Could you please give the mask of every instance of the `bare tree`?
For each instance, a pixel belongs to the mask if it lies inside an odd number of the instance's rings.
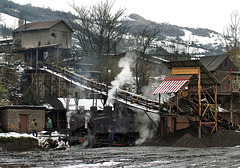
[[[93,53],[99,56],[104,54],[108,55],[110,53],[114,51],[114,48],[119,40],[121,39],[126,30],[123,26],[121,19],[126,9],[119,9],[116,13],[112,14],[112,10],[114,3],[110,3],[109,1],[104,1],[106,2],[101,2],[88,8],[84,7],[79,7],[74,4],[71,5],[72,7],[78,15],[78,19],[72,20],[74,19],[68,18],[68,19],[74,30],[76,38],[77,38],[82,49],[86,54]]]
[[[142,56],[136,60],[135,72],[136,78],[136,93],[138,94],[142,93],[142,89],[143,87],[148,85],[150,79],[151,71],[153,71],[153,69],[152,64],[149,64],[149,62],[145,60],[145,58],[148,59],[146,55],[142,54]]]
[[[143,53],[146,53],[147,48],[150,47],[151,44],[156,37],[160,31],[160,29],[154,27],[146,26],[142,27],[141,25],[135,28],[136,30],[135,34],[134,32],[133,34],[136,47],[137,50]]]
[[[144,26],[140,25],[136,27],[134,27],[134,31],[132,31],[133,38],[131,39],[131,43],[133,47],[133,49],[136,49],[140,54],[140,58],[137,59],[134,71],[136,76],[136,93],[139,94],[141,93],[142,87],[147,85],[149,80],[150,72],[152,69],[151,64],[150,66],[146,60],[150,59],[145,55],[147,51],[147,50],[151,45],[154,40],[160,31],[160,29],[156,27],[152,26]]]
[[[238,58],[240,53],[239,49],[240,37],[240,16],[238,11],[235,11],[231,13],[231,21],[229,25],[227,26],[226,27],[225,31],[223,32],[223,36],[224,42],[226,46],[227,51],[229,54],[232,60],[237,64],[239,63]]]

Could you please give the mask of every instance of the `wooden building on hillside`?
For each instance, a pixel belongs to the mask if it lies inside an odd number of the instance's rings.
[[[41,46],[57,44],[61,44],[59,48],[67,48],[71,49],[72,44],[71,39],[72,41],[72,34],[73,30],[62,20],[58,20],[56,21],[50,21],[42,22],[28,23],[23,25],[19,27],[13,31],[13,42],[16,46],[17,47],[28,49],[29,48],[35,48]]]
[[[45,62],[53,62],[57,63],[61,62],[65,58],[69,58],[69,51],[72,47],[72,36],[73,30],[62,20],[58,20],[56,21],[50,21],[30,23],[26,23],[13,31],[13,39],[14,49],[20,52],[24,53],[25,62],[26,62],[28,66],[35,67]]]

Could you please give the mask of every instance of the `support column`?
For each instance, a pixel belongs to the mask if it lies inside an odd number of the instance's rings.
[[[58,77],[58,97],[60,97],[60,88],[61,90],[60,83],[60,77]]]
[[[199,119],[198,134],[198,138],[201,139],[201,74],[200,67],[198,67],[198,96],[199,100],[198,98],[199,109],[198,107],[199,113]]]
[[[53,83],[53,76],[54,75],[50,74],[50,95],[53,95],[53,85],[52,87]]]
[[[161,100],[160,101],[161,97],[161,94],[159,92],[159,116],[161,111],[160,108],[161,104],[160,106]]]
[[[57,45],[57,59],[56,57],[57,61],[56,59],[57,64],[59,64],[59,57],[58,59],[59,55],[59,47]]]
[[[160,92],[159,95],[159,118],[160,118],[159,122],[158,126],[159,124],[159,129],[158,127],[160,134],[161,138],[162,137],[161,132],[161,117],[160,112],[161,112],[160,108],[160,104],[161,100],[160,102],[161,96]]]
[[[174,117],[169,118],[171,119],[171,132],[174,134],[176,131],[176,118]]]
[[[30,66],[34,67],[34,64],[33,59],[34,61],[33,56],[33,51],[31,51],[30,58],[31,56],[30,60],[29,65]]]
[[[216,129],[216,133],[218,131],[218,127],[217,122],[218,121],[217,117],[218,113],[217,100],[217,83],[215,86],[215,92],[214,90],[215,94],[215,115]]]
[[[160,120],[160,134],[162,138],[165,136],[166,132],[166,122],[165,117],[161,117]]]
[[[38,49],[36,49],[36,60],[35,58],[36,62],[35,67],[36,65],[35,69],[36,67],[36,79],[33,80],[36,80],[36,94],[38,98],[39,96],[39,74],[37,73],[38,65]]]
[[[231,93],[230,100],[230,122],[233,123],[233,95]]]
[[[43,73],[41,77],[41,82],[42,90],[41,88],[42,92],[42,100],[45,96],[45,85],[44,85],[46,78],[46,73]]]
[[[36,49],[36,70],[38,67],[38,49]]]
[[[178,113],[179,109],[179,93],[177,91],[177,109],[176,113]]]
[[[57,129],[60,130],[60,122],[59,111],[57,111]]]

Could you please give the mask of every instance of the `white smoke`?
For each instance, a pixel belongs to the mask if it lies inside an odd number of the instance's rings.
[[[125,54],[125,57],[124,57],[119,60],[118,67],[122,68],[121,72],[116,76],[114,81],[111,82],[112,87],[113,88],[109,90],[107,104],[113,103],[113,99],[115,95],[116,90],[123,86],[126,82],[132,79],[132,73],[131,68],[135,66],[134,61],[135,63],[136,59],[138,56],[136,51],[130,51]]]
[[[139,139],[136,140],[135,144],[137,145],[142,143],[149,139],[153,138],[155,135],[156,137],[157,129],[155,125],[156,124],[157,126],[160,118],[158,114],[154,114],[150,113],[147,114],[151,117],[150,118],[142,111],[139,110],[135,119],[135,125],[137,128],[139,132]],[[153,119],[153,123],[152,121]]]

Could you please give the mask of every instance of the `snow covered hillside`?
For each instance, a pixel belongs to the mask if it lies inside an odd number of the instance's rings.
[[[7,28],[12,28],[14,29],[18,27],[18,18],[14,17],[4,13],[0,13],[0,25],[1,25],[5,26],[5,24]]]
[[[169,52],[170,53],[178,52],[181,53],[188,53],[192,55],[198,56],[211,55],[215,55],[220,54],[224,51],[222,41],[223,41],[221,35],[217,33],[209,33],[209,36],[201,36],[193,34],[192,32],[183,28],[181,29],[184,31],[184,35],[178,37],[168,36],[167,35],[165,40],[155,41],[155,45],[159,45]]]
[[[152,42],[151,48],[146,51],[150,54],[156,54],[154,53],[156,46],[161,47],[169,53],[188,53],[193,56],[216,55],[221,54],[225,52],[224,47],[222,43],[222,39],[221,34],[211,30],[207,29],[199,28],[195,29],[186,27],[181,27],[164,23],[158,23],[144,19],[144,18],[136,14],[132,14],[125,18],[125,22],[126,26],[133,26],[133,30],[129,33],[133,33],[135,27],[140,26],[144,27],[150,25],[159,28],[161,32],[157,36],[156,40]],[[4,13],[0,13],[0,26],[5,26],[8,28],[14,29],[18,27],[18,18],[8,15]],[[3,38],[2,32],[0,32],[0,38]],[[126,39],[129,39],[129,36],[127,34]],[[134,46],[127,47],[134,49]],[[63,18],[58,18],[61,19]],[[74,40],[73,43],[74,45]],[[126,51],[121,51],[124,52]]]
[[[3,39],[9,38],[8,39],[12,37],[12,30],[18,27],[18,18],[8,15],[4,13],[0,13],[0,40]]]
[[[186,27],[180,27],[176,25],[172,25],[167,23],[157,23],[146,19],[136,14],[130,14],[125,20],[126,26],[132,27],[131,32],[136,34],[136,27],[148,27],[160,29],[160,33],[157,35],[156,39],[152,45],[152,47],[160,46],[168,52],[171,53],[188,53],[191,55],[199,56],[206,55],[213,55],[222,54],[224,51],[224,47],[222,43],[222,39],[221,34],[212,30],[201,28],[195,28],[197,29]],[[150,48],[148,52],[152,52]]]

